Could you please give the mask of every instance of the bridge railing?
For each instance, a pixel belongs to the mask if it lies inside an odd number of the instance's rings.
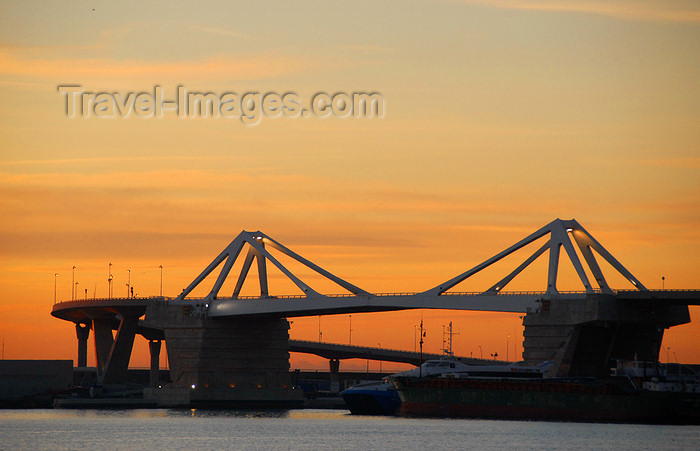
[[[487,294],[497,296],[535,296],[546,295],[547,291],[538,291],[526,290],[524,291],[506,291],[494,293],[489,293],[481,291],[445,292],[439,296],[477,296]],[[163,296],[149,296],[147,297],[129,297],[93,298],[59,301],[55,305],[66,303],[85,301],[103,302],[108,301],[113,301],[122,302],[126,301],[157,300],[171,301],[177,299],[177,297]],[[251,295],[247,296],[239,296],[235,298],[217,298],[221,299],[254,300],[265,299],[278,299],[282,300],[299,299],[306,299],[307,295],[288,295],[270,296],[263,298],[259,296]],[[385,293],[372,293],[372,296],[379,297],[410,296],[420,294],[420,292],[387,292]],[[659,289],[647,291],[654,293],[669,292],[694,292],[699,290],[687,289]],[[330,298],[348,298],[359,297],[351,293],[341,293],[339,294],[326,294],[322,296]],[[587,294],[586,290],[558,290],[558,294]],[[617,294],[619,293],[638,292],[640,291],[635,289],[615,290],[613,288],[612,293]],[[199,300],[204,301],[208,299],[205,297],[187,297],[186,300],[193,301]],[[600,289],[593,289],[592,293],[605,293]]]
[[[162,296],[152,296],[142,297],[114,297],[100,298],[92,297],[76,299],[72,300],[66,300],[58,301],[55,305],[85,301],[103,302],[106,301],[120,301],[118,302],[127,301],[156,300],[171,300],[175,299],[174,297]]]

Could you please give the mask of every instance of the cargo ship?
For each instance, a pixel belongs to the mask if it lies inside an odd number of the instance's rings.
[[[392,378],[402,402],[400,412],[408,416],[453,417],[497,419],[600,422],[656,423],[661,424],[700,424],[700,385],[696,377],[680,380],[653,370],[659,366],[640,362],[632,365],[621,365],[608,378],[532,378],[484,377],[461,374],[452,374],[445,377],[425,378],[398,376]]]
[[[448,358],[444,359],[432,359],[413,369],[386,377],[379,381],[374,381],[355,385],[340,393],[349,409],[353,415],[393,415],[401,405],[401,400],[394,384],[390,378],[401,377],[434,378],[439,376],[445,377],[451,374],[466,374],[486,376],[503,375],[520,378],[542,378],[552,362],[546,362],[537,366],[524,366],[520,362],[508,364],[496,362],[490,365],[476,365],[463,362],[458,359]]]
[[[400,406],[401,401],[393,382],[386,377],[380,380],[368,382],[355,385],[340,393],[352,415],[393,415]],[[410,370],[395,374],[391,376],[408,376],[425,377],[434,376],[464,369],[468,366],[456,359],[432,359],[425,362],[420,366]]]

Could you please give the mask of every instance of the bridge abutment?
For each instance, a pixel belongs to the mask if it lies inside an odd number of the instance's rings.
[[[543,300],[539,309],[526,315],[523,322],[524,328],[523,357],[525,361],[535,363],[549,360],[555,363],[551,371],[553,376],[607,376],[614,359],[657,361],[665,328],[690,322],[688,307],[680,305],[665,305],[639,300],[619,300],[615,295],[592,294],[583,299],[559,299]]]
[[[171,384],[165,387],[148,391],[148,395],[164,406],[174,405],[201,406],[231,406],[248,404],[286,406],[300,405],[304,395],[293,387],[289,370],[289,322],[284,318],[209,318],[195,314],[189,305],[157,305],[147,312],[146,321],[163,330],[170,366]]]

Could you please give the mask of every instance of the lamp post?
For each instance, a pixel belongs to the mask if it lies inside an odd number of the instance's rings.
[[[423,346],[424,340],[423,340],[425,333],[423,327],[423,319],[421,316],[420,329],[420,340],[419,342],[420,346],[419,367],[419,377],[422,377],[422,373],[423,353]]]
[[[55,273],[54,276],[54,304],[56,304],[57,300],[57,279],[58,273]]]
[[[349,315],[349,344],[351,347],[352,343],[351,341],[352,335],[352,315]]]
[[[483,353],[482,346],[480,345],[478,346],[480,350],[480,358],[483,359]]]
[[[662,276],[662,290],[665,290],[665,276]]]
[[[508,333],[507,338],[507,345],[506,360],[505,358],[506,362],[507,362],[509,358],[509,336],[510,336]]]
[[[78,295],[78,290],[79,282],[76,281],[74,285],[75,290],[75,294],[76,300]]]
[[[111,271],[112,264],[111,261],[108,265],[108,299],[112,299],[112,283],[113,277]]]
[[[161,265],[159,265],[160,271],[160,297],[164,296],[163,295],[163,266]]]
[[[75,300],[75,293],[74,289],[75,285],[75,272],[76,266],[73,266],[72,269],[72,288],[71,301]]]
[[[126,285],[127,287],[127,299],[129,298],[130,282],[130,269],[127,269],[128,276],[128,280]]]
[[[319,315],[318,318],[318,341],[321,342],[322,340],[321,320],[321,315]]]

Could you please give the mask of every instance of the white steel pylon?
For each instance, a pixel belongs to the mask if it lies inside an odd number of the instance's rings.
[[[211,290],[205,299],[212,300],[219,298],[219,292],[246,243],[250,246],[231,298],[237,299],[254,259],[257,260],[261,299],[269,296],[267,274],[267,260],[283,273],[308,297],[323,297],[293,274],[283,265],[266,249],[266,245],[288,256],[330,280],[355,295],[370,295],[370,293],[343,280],[297,254],[260,231],[252,232],[242,231],[204,270],[176,299],[183,300],[224,261],[224,264]]]
[[[526,260],[509,274],[483,293],[486,294],[497,294],[516,276],[547,250],[549,250],[549,260],[547,293],[556,294],[557,290],[556,286],[559,260],[561,247],[565,250],[587,292],[592,293],[594,289],[589,281],[588,277],[571,241],[570,235],[578,246],[600,290],[611,293],[612,291],[604,277],[592,251],[593,249],[634,286],[640,290],[648,290],[591,235],[574,219],[567,220],[556,219],[532,234],[507,249],[467,271],[425,292],[425,294],[440,295],[480,271],[514,252],[548,234],[550,239],[545,243]]]

